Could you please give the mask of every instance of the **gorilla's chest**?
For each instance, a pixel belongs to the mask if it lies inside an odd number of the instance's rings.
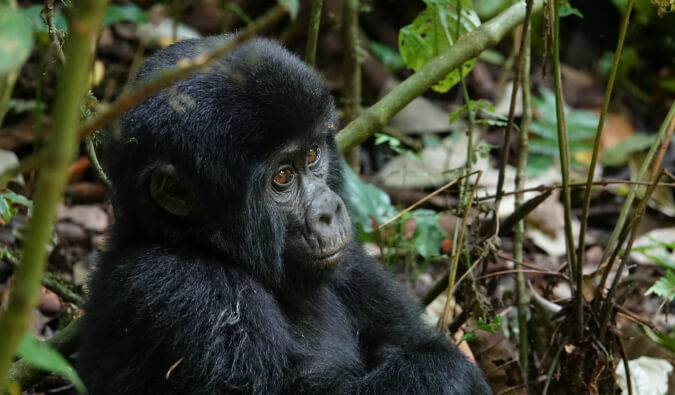
[[[364,355],[360,346],[358,331],[355,327],[346,308],[336,296],[330,295],[323,294],[320,298],[310,305],[304,305],[302,310],[287,315],[290,331],[295,344],[291,359],[295,365],[303,370],[317,372],[334,370],[330,375],[341,375],[354,374],[364,368]],[[323,298],[329,298],[331,303],[324,303]]]

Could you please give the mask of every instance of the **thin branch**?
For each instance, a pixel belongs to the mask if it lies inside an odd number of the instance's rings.
[[[606,187],[610,185],[619,184],[644,186],[648,186],[652,184],[645,181],[638,181],[614,179],[602,179],[593,182],[593,186]],[[520,189],[503,193],[503,196],[518,194],[528,192],[548,192],[553,190],[562,188],[562,184],[554,184],[548,185],[542,184],[535,187]],[[580,182],[578,183],[570,183],[569,188],[585,188],[588,184],[585,182]],[[495,194],[475,198],[479,202],[497,198]],[[658,186],[663,187],[675,187],[675,183],[659,183]]]
[[[88,135],[85,139],[85,147],[91,164],[97,176],[102,183],[110,190],[112,190],[112,183],[103,169],[98,159],[92,135]]]
[[[375,132],[381,130],[391,117],[397,113],[414,99],[422,94],[435,83],[465,62],[476,57],[486,49],[494,46],[503,38],[505,34],[523,22],[527,8],[523,2],[518,2],[494,18],[466,35],[443,53],[430,61],[418,71],[404,81],[344,128],[336,137],[339,149],[344,153],[363,142]],[[542,8],[543,0],[534,0],[533,12],[537,12]]]

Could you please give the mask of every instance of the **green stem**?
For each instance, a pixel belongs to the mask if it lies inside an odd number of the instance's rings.
[[[87,89],[90,67],[92,63],[97,35],[100,30],[103,12],[107,4],[107,0],[91,0],[78,3],[74,12],[66,52],[69,63],[59,84],[53,112],[54,125],[46,151],[46,158],[38,179],[36,196],[34,202],[34,214],[26,233],[22,263],[16,272],[12,283],[7,310],[0,317],[0,377],[3,383],[19,342],[28,328],[33,309],[37,306],[41,282],[46,264],[47,252],[46,247],[49,241],[56,212],[56,206],[61,197],[68,178],[67,169],[76,156],[78,145],[77,127],[80,116],[80,103]]]
[[[519,352],[519,359],[524,383],[527,388],[529,381],[529,347],[527,319],[528,313],[528,302],[526,291],[524,275],[522,271],[523,251],[523,242],[525,238],[525,231],[524,220],[520,219],[514,229],[514,253],[515,267],[518,271],[516,277],[516,302],[518,306]],[[522,62],[520,66],[522,91],[523,113],[519,135],[519,145],[516,177],[515,182],[517,191],[525,188],[527,156],[528,158],[529,140],[528,135],[532,118],[531,90],[530,81],[530,58],[531,30],[530,26],[525,26],[523,30],[525,35],[524,44],[521,49],[523,53]],[[516,212],[524,201],[524,193],[518,193],[515,197],[515,206]]]
[[[344,18],[343,27],[345,47],[344,72],[345,77],[344,98],[344,123],[350,122],[356,118],[360,111],[361,89],[361,69],[359,57],[359,50],[358,5],[358,0],[344,0],[344,7],[343,12]],[[360,174],[360,148],[354,145],[347,156],[348,162],[356,174]]]
[[[555,0],[553,12],[554,14],[553,54],[554,62],[554,76],[556,103],[557,134],[561,165],[563,204],[564,204],[565,232],[567,247],[568,266],[570,271],[570,281],[573,281],[578,286],[575,290],[574,300],[576,315],[576,327],[575,327],[577,338],[581,338],[583,331],[583,298],[581,285],[581,270],[577,264],[572,225],[571,200],[569,182],[569,153],[567,132],[564,111],[564,103],[562,91],[561,72],[559,54],[560,46],[559,23],[559,11],[561,0]]]
[[[306,48],[305,59],[308,64],[313,67],[315,66],[316,58],[316,51],[321,19],[323,3],[323,0],[312,0],[308,30]]]

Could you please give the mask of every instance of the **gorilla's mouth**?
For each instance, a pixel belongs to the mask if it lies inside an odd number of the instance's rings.
[[[346,249],[347,244],[343,244],[337,248],[326,252],[319,255],[314,258],[315,263],[321,266],[332,266],[340,261],[345,255]]]

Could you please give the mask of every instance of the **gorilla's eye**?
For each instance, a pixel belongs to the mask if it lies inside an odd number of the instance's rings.
[[[280,169],[275,175],[274,178],[274,182],[279,185],[286,185],[292,180],[293,176],[292,170],[289,168],[282,168],[284,169]]]
[[[317,148],[313,148],[309,150],[306,158],[306,162],[309,164],[312,164],[316,162],[318,158],[319,153],[319,149]]]

